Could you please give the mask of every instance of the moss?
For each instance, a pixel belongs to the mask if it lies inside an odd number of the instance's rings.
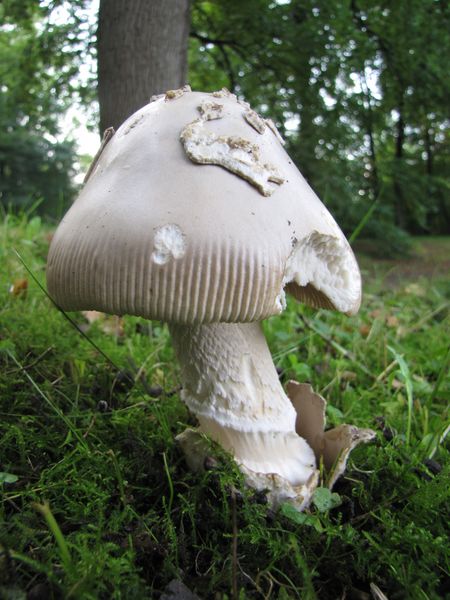
[[[324,600],[370,592],[370,583],[376,584],[391,600],[403,598],[442,598],[449,590],[445,588],[448,493],[448,454],[442,439],[446,427],[448,382],[443,376],[447,354],[448,327],[445,321],[445,285],[425,280],[416,284],[426,288],[427,295],[406,293],[403,286],[372,295],[379,282],[367,289],[361,314],[350,319],[324,311],[315,312],[292,302],[281,316],[267,321],[265,329],[283,381],[308,378],[328,399],[330,424],[346,421],[378,429],[377,442],[352,454],[349,471],[336,487],[340,502],[332,509],[312,507],[299,522],[287,511],[271,512],[263,496],[243,489],[240,474],[225,454],[212,446],[210,468],[202,475],[189,474],[173,437],[193,421],[177,397],[178,376],[166,327],[126,316],[123,335],[106,334],[98,322],[90,326],[85,338],[53,307],[12,250],[15,246],[39,281],[43,281],[49,230],[36,219],[6,217],[0,228],[0,471],[16,477],[2,477],[0,515],[0,597],[40,594],[47,598],[157,598],[171,580],[180,579],[202,598],[230,598],[237,586],[240,598],[318,598]],[[70,557],[63,553],[54,532],[35,505],[48,502]],[[27,294],[8,293],[15,279],[28,279]],[[407,386],[412,390],[411,433],[407,442],[408,412]],[[85,329],[87,325],[81,314],[73,314],[73,320]],[[409,370],[403,370],[390,347],[405,360]],[[233,542],[237,543],[237,557],[233,555]]]

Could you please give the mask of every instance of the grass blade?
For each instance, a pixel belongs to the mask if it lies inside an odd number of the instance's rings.
[[[87,452],[89,452],[89,448],[82,436],[79,433],[70,420],[64,414],[50,399],[42,390],[26,370],[9,350],[7,350],[6,353],[13,361],[19,369],[23,372],[25,376],[34,388],[38,393],[50,407],[61,419],[67,426],[72,433]]]
[[[61,559],[65,569],[66,573],[70,574],[73,569],[72,559],[67,544],[60,528],[51,510],[48,502],[42,503],[44,504],[34,503],[34,507],[45,519],[49,528],[53,535],[58,546]]]
[[[379,203],[383,191],[382,187],[379,193],[373,202],[352,233],[348,240],[351,245],[357,238],[362,230],[368,222],[372,216]]]
[[[398,353],[395,349],[390,346],[388,346],[389,351],[392,353],[400,369],[400,372],[404,380],[406,390],[408,411],[407,420],[406,439],[406,443],[408,446],[410,442],[412,421],[413,407],[413,387],[412,380],[409,368],[403,356]]]
[[[441,366],[439,373],[432,391],[428,399],[427,398],[426,406],[429,408],[437,395],[439,391],[440,387],[444,380],[445,376],[447,373],[450,360],[450,348],[449,348]]]

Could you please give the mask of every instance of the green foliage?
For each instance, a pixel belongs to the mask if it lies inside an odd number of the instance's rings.
[[[287,140],[287,151],[349,236],[369,213],[359,236],[383,240],[383,253],[394,255],[408,250],[407,233],[444,234],[450,230],[448,126],[449,77],[445,58],[449,48],[450,9],[442,0],[399,0],[391,5],[381,1],[353,0],[343,4],[340,0],[213,0],[193,0],[189,56],[189,81],[194,89],[211,90],[227,86],[275,121]],[[94,116],[95,73],[85,73],[95,65],[95,32],[87,17],[90,0],[55,1],[7,0],[0,5],[0,76],[0,142],[1,204],[22,207],[27,200],[41,199],[40,213],[56,216],[62,204],[67,204],[73,192],[70,182],[73,146],[60,140],[60,117],[69,106],[86,107]]]
[[[0,473],[0,484],[7,483],[14,483],[18,480],[18,476],[9,473],[1,472]]]
[[[376,198],[377,206],[361,235],[383,239],[385,250],[398,251],[398,227],[410,232],[448,232],[450,227],[450,208],[445,174],[448,170],[447,104],[449,80],[443,47],[448,49],[450,13],[445,3],[432,0],[402,0],[392,5],[380,2],[357,0],[344,4],[338,0],[319,0],[276,2],[221,0],[214,1],[196,0],[193,5],[192,20],[193,31],[190,55],[192,84],[210,89],[226,84],[266,115],[274,118],[286,137],[288,150],[307,179],[332,211],[346,232],[351,234]]]
[[[0,136],[0,165],[2,169],[2,176],[0,180],[0,201],[3,207],[19,211],[29,209],[37,203],[41,212],[52,217],[61,218],[68,206],[74,192],[72,180],[74,156],[73,143],[69,142],[58,143],[50,141],[38,133],[28,131],[22,127],[12,127]]]
[[[73,102],[90,101],[93,97],[90,87],[77,79],[80,66],[85,59],[89,45],[82,8],[89,2],[80,0],[69,5],[63,2],[37,2],[29,0],[6,0],[0,6],[0,204],[5,208],[9,207],[19,211],[32,205],[39,200],[39,213],[59,217],[62,209],[67,207],[74,193],[74,188],[72,180],[75,157],[73,141],[61,140],[61,119],[67,109]],[[63,5],[67,14],[64,20],[56,15]]]
[[[267,321],[264,327],[283,382],[292,378],[309,382],[328,399],[328,424],[352,423],[377,429],[377,442],[354,451],[347,473],[332,492],[319,487],[310,510],[299,514],[286,504],[276,513],[266,507],[265,496],[243,489],[241,476],[227,455],[211,444],[212,468],[201,475],[189,473],[173,437],[194,421],[178,398],[178,372],[166,327],[133,317],[124,318],[124,335],[106,334],[98,321],[86,332],[91,344],[55,309],[12,250],[16,248],[39,282],[43,282],[49,232],[39,219],[7,215],[0,226],[0,597],[26,598],[26,594],[49,598],[157,598],[168,582],[177,577],[202,598],[231,598],[234,585],[240,598],[328,599],[366,595],[373,582],[390,598],[443,598],[448,591],[445,585],[449,492],[449,460],[445,441],[448,419],[448,282],[417,278],[417,259],[412,270],[412,282],[399,276],[392,287],[388,275],[396,268],[406,272],[406,265],[361,260],[367,285],[361,313],[351,318],[325,311],[316,312],[292,302],[281,316]],[[450,246],[447,239],[428,242],[433,262],[445,264]],[[80,313],[71,316],[82,328],[88,325]],[[237,543],[237,563],[233,557],[233,543]],[[29,288],[17,285],[26,277]]]

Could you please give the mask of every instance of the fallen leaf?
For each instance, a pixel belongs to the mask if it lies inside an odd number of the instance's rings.
[[[373,600],[388,600],[387,596],[384,594],[376,584],[372,582],[371,584],[370,582],[370,589],[372,596]]]
[[[153,375],[152,380],[157,384],[155,385],[159,385],[163,386],[165,382],[165,374],[162,369],[158,368],[157,368],[153,371]]]
[[[94,310],[89,310],[87,311],[82,311],[83,316],[84,316],[89,323],[92,323],[104,318],[105,318],[105,314],[101,312]]]
[[[95,322],[99,322],[99,326],[102,331],[108,335],[112,335],[118,337],[122,337],[124,334],[124,329],[123,318],[115,315],[107,315],[101,312],[93,310],[83,311],[81,312],[90,325]]]
[[[124,329],[123,318],[116,316],[111,316],[104,319],[100,326],[103,332],[109,335],[112,335],[118,337],[124,337]]]
[[[427,294],[427,290],[422,286],[416,283],[411,283],[404,288],[405,293],[409,295],[413,295],[421,297],[425,297],[429,294]]]
[[[345,370],[347,371],[344,371],[340,374],[341,380],[348,381],[353,381],[357,379],[357,375],[355,372]]]
[[[360,334],[364,337],[367,337],[369,334],[371,330],[371,326],[367,324],[364,324],[360,326],[359,330]]]
[[[397,317],[393,315],[389,316],[388,316],[386,320],[386,324],[390,327],[395,328],[397,328],[399,324],[399,321]]]
[[[21,279],[16,279],[10,287],[9,289],[9,293],[14,296],[24,298],[26,297],[28,288],[28,280],[23,278]]]
[[[395,390],[402,389],[404,386],[404,384],[400,381],[397,379],[393,379],[391,384],[392,388],[397,389]]]
[[[405,336],[408,332],[408,330],[407,328],[403,326],[399,326],[397,329],[397,334],[399,338],[401,338]]]

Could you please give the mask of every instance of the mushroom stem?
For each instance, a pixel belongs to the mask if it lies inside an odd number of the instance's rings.
[[[314,453],[305,440],[295,433],[296,412],[280,383],[260,323],[233,324],[214,323],[207,325],[200,324],[191,326],[171,324],[170,328],[177,356],[181,364],[181,375],[183,387],[182,398],[189,408],[198,418],[201,430],[234,455],[236,461],[246,469],[258,473],[274,473],[284,478],[292,485],[304,484],[315,471]]]

